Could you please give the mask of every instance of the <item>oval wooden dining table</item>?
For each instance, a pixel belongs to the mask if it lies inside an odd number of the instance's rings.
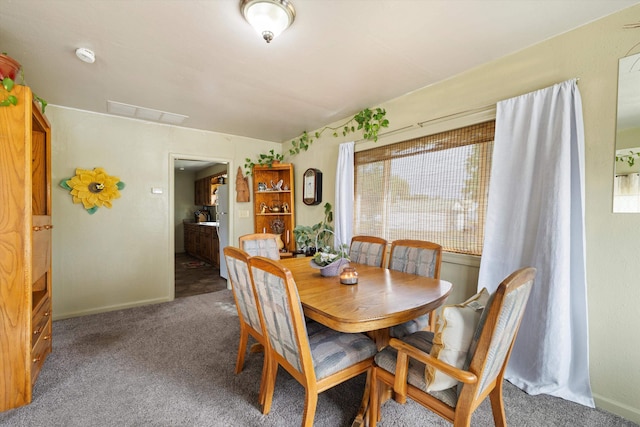
[[[323,277],[318,269],[311,267],[310,258],[290,258],[280,260],[281,264],[290,270],[296,283],[302,306],[306,316],[322,324],[340,332],[352,333],[365,332],[375,341],[379,351],[389,343],[389,328],[433,311],[443,304],[453,287],[450,282],[357,263],[351,263],[358,273],[358,283],[354,285],[342,285],[338,276],[332,277]],[[351,427],[364,426],[369,398],[369,377],[367,382],[360,410]],[[385,390],[386,397],[381,397],[381,402],[387,399],[391,390]]]
[[[357,263],[351,263],[358,273],[358,283],[354,285],[342,285],[338,276],[324,278],[318,269],[311,267],[309,258],[288,258],[279,261],[290,270],[296,283],[301,302],[306,316],[337,331],[349,333],[366,332],[372,337],[380,350],[388,344],[389,336],[389,328],[428,313],[442,305],[451,291],[452,286],[450,282]]]

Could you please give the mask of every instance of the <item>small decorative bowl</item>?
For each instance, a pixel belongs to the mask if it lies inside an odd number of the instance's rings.
[[[311,259],[310,263],[312,267],[320,270],[320,274],[324,277],[331,277],[339,275],[345,267],[349,266],[349,260],[345,258],[340,258],[325,266],[320,266]]]

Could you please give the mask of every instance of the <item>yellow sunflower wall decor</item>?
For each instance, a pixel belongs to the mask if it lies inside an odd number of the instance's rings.
[[[125,185],[118,177],[108,175],[103,168],[94,168],[93,171],[77,168],[75,176],[61,181],[60,186],[70,191],[74,204],[82,203],[84,207],[89,214],[95,213],[99,207],[103,206],[109,208],[113,207],[111,201],[120,197],[120,190],[124,189]]]

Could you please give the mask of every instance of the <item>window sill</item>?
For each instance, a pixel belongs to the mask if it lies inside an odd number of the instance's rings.
[[[455,253],[447,252],[442,252],[442,262],[444,263],[453,264],[471,267],[478,267],[479,269],[481,257],[479,256],[464,254]]]

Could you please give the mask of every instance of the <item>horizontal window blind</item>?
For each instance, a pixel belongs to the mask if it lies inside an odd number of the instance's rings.
[[[370,235],[382,237],[390,241],[400,239],[417,239],[440,243],[445,251],[477,255],[481,254],[495,125],[493,120],[488,122],[371,149],[355,153],[355,184],[354,235]]]

